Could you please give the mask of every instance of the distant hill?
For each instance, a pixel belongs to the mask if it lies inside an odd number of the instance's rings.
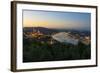
[[[39,31],[44,34],[50,34],[58,32],[56,29],[52,29],[43,27],[24,27],[23,31],[26,32],[31,32],[35,31],[33,32]]]

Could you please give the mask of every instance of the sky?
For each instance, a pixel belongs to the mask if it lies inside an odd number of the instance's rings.
[[[86,30],[90,30],[91,24],[91,14],[89,13],[84,13],[80,12],[82,13],[76,12],[67,12],[53,11],[43,11],[29,10],[23,10],[23,27],[44,27],[48,28],[63,29],[73,29]]]

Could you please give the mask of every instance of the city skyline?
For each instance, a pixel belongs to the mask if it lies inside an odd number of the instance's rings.
[[[66,12],[52,11],[43,11],[29,10],[23,10],[23,27],[44,27],[48,28],[63,29],[70,29],[85,30],[90,30],[91,24],[90,26],[91,22],[91,14],[90,13],[86,13],[72,12]]]

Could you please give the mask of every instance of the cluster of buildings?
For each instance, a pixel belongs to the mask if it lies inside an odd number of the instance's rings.
[[[84,38],[80,40],[83,44],[88,45],[91,43],[91,39],[90,36],[84,36],[86,37],[82,37]]]
[[[79,42],[84,43],[82,44],[89,45],[91,42],[91,40],[90,36],[81,36],[78,34],[74,34],[74,35],[69,32],[68,33],[64,32],[62,32],[52,35],[53,39],[57,40],[57,41],[71,44],[76,45],[78,45]]]
[[[55,40],[53,39],[52,38],[50,35],[46,35],[42,33],[38,30],[34,32],[24,32],[24,35],[26,39],[31,39],[39,42],[43,44],[44,44],[45,42],[49,44],[53,44],[58,41]]]
[[[24,35],[28,38],[41,38],[39,37],[43,35],[39,30],[36,32],[24,32]]]
[[[62,42],[71,44],[76,45],[78,45],[79,42],[81,42],[86,45],[89,45],[91,43],[91,39],[90,36],[81,36],[78,34],[71,34],[71,32],[62,32],[56,33],[52,35],[46,35],[42,33],[38,30],[35,32],[34,31],[32,32],[25,33],[23,34],[27,37],[25,38],[33,38],[38,40],[39,42],[44,43],[46,42],[50,44],[53,44],[57,42],[61,42],[62,44]]]

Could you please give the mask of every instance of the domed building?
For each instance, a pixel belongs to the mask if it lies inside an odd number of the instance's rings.
[[[70,44],[77,45],[79,41],[79,39],[78,39],[73,35],[72,35],[69,33],[64,32],[61,32],[57,33],[53,35],[52,34],[52,38],[56,40],[57,41],[64,43],[69,43]]]

